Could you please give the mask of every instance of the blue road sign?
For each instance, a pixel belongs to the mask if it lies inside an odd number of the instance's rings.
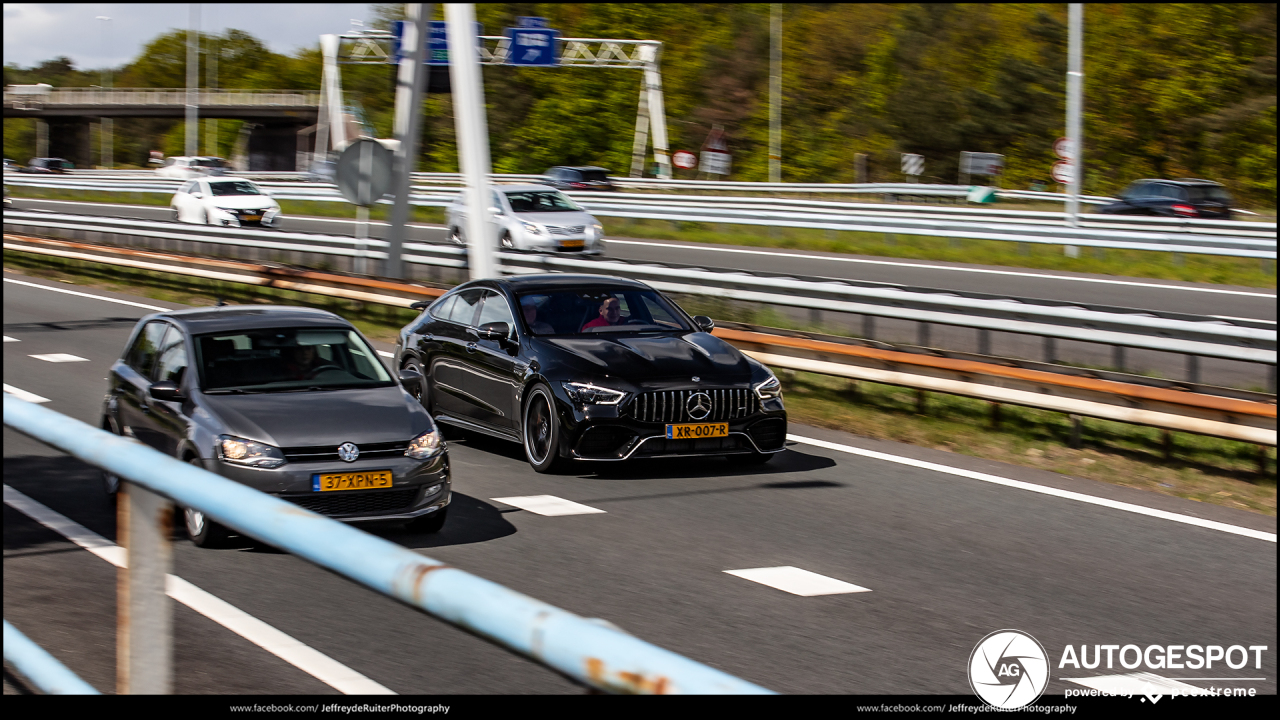
[[[429,21],[426,43],[427,47],[425,62],[429,65],[447,66],[449,62],[446,22],[442,21]],[[394,36],[393,41],[393,63],[398,64],[402,58],[402,49],[401,40],[403,32],[404,21],[393,21],[391,30]],[[483,25],[476,21],[476,36],[483,36]]]
[[[521,16],[517,18],[517,27],[522,28],[540,28],[544,29],[549,27],[548,26],[546,18],[540,17]]]
[[[558,61],[558,31],[544,28],[508,28],[507,35],[510,41],[510,47],[507,60],[508,64],[531,66],[555,66]]]

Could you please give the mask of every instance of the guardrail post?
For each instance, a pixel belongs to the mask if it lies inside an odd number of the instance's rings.
[[[917,329],[917,345],[924,347],[929,347],[931,340],[931,327],[930,323],[924,322],[919,322]]]
[[[866,339],[874,339],[875,333],[875,316],[871,315],[863,315],[863,337]]]
[[[982,355],[991,355],[990,331],[986,329],[978,329],[978,353]]]
[[[1079,449],[1082,445],[1082,441],[1081,437],[1082,431],[1082,421],[1079,415],[1073,414],[1069,416],[1072,424],[1070,440],[1070,447],[1074,449]]]
[[[1050,337],[1043,337],[1043,352],[1044,362],[1051,363],[1057,363],[1056,346],[1056,338]]]
[[[118,529],[121,544],[126,550],[126,565],[118,570],[117,693],[122,694],[171,694],[173,674],[172,610],[165,584],[172,567],[173,504],[165,498],[128,481],[122,485],[118,501]]]
[[[1188,355],[1186,359],[1187,375],[1187,381],[1191,383],[1200,383],[1200,372],[1199,357],[1194,355]]]
[[[1125,347],[1117,345],[1112,347],[1112,364],[1115,369],[1123,372],[1125,369]]]

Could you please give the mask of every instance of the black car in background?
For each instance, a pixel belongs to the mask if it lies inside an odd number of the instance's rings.
[[[419,532],[436,532],[443,526],[452,494],[447,449],[430,416],[385,368],[377,354],[355,328],[334,313],[298,307],[226,306],[151,314],[139,320],[121,358],[112,365],[100,427],[112,433],[131,437],[164,453],[318,513],[345,521],[396,520]],[[184,509],[187,531],[197,546],[218,545],[229,532],[194,509]],[[104,473],[105,491],[115,495],[120,479]]]
[[[402,376],[421,375],[420,400],[438,422],[522,443],[528,461],[538,472],[549,472],[569,460],[620,461],[632,458],[711,455],[746,463],[766,462],[784,447],[787,423],[779,382],[770,370],[711,333],[712,321],[703,315],[692,319],[674,303],[642,282],[604,276],[558,274],[479,280],[460,285],[431,304],[415,304],[423,313],[401,331],[395,359]]]
[[[546,184],[563,191],[615,191],[619,189],[609,180],[609,171],[605,168],[594,166],[557,166],[548,169],[544,174],[546,178]]]
[[[72,163],[64,159],[58,158],[32,158],[27,165],[19,169],[19,172],[26,173],[31,173],[44,174],[48,173],[61,174],[66,172],[74,167]]]
[[[1185,218],[1232,219],[1232,201],[1230,195],[1221,184],[1209,180],[1195,179],[1164,180],[1160,179],[1142,179],[1131,183],[1119,196],[1118,202],[1099,207],[1096,212],[1106,214],[1141,215]]]

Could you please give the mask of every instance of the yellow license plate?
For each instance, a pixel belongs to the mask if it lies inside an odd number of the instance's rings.
[[[330,491],[357,490],[392,487],[392,470],[375,470],[373,471],[338,473],[318,473],[313,475],[313,491]]]
[[[728,423],[711,423],[709,424],[670,424],[666,426],[666,438],[671,439],[693,439],[726,437],[728,433]]]
[[[561,248],[580,248],[584,247],[584,240],[565,240],[560,243]]]
[[[246,215],[241,218],[247,221],[257,221],[261,220],[262,215]]]

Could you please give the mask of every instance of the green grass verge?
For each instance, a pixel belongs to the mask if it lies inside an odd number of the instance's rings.
[[[1276,289],[1275,261],[1146,251],[1080,249],[1079,258],[1066,257],[1060,245],[1017,244],[1006,242],[903,235],[802,229],[605,217],[601,220],[607,236],[802,250],[903,259],[911,259],[1197,282]],[[111,193],[11,186],[13,197],[167,206],[169,197],[152,193]],[[346,203],[280,200],[284,215],[355,218],[355,207]],[[444,209],[415,207],[410,221],[435,224],[444,223]],[[379,205],[371,210],[370,219],[384,221],[389,217],[390,205]]]
[[[1254,445],[1182,433],[1170,433],[1172,454],[1165,458],[1164,434],[1159,430],[1109,421],[1085,419],[1082,449],[1068,448],[1071,429],[1068,418],[1060,413],[1003,405],[999,426],[991,426],[991,405],[984,401],[927,392],[924,414],[917,413],[914,390],[807,373],[779,372],[791,421],[872,437],[897,441],[1173,495],[1274,516],[1276,512],[1275,450],[1267,450],[1265,467],[1259,468],[1260,449]],[[326,309],[346,317],[370,338],[394,343],[400,329],[417,315],[411,310],[323,296],[6,251],[5,269],[35,276],[148,297],[163,302],[208,307],[221,298],[229,302],[295,304]],[[724,320],[741,318],[715,315],[714,303],[705,308],[685,307]]]

